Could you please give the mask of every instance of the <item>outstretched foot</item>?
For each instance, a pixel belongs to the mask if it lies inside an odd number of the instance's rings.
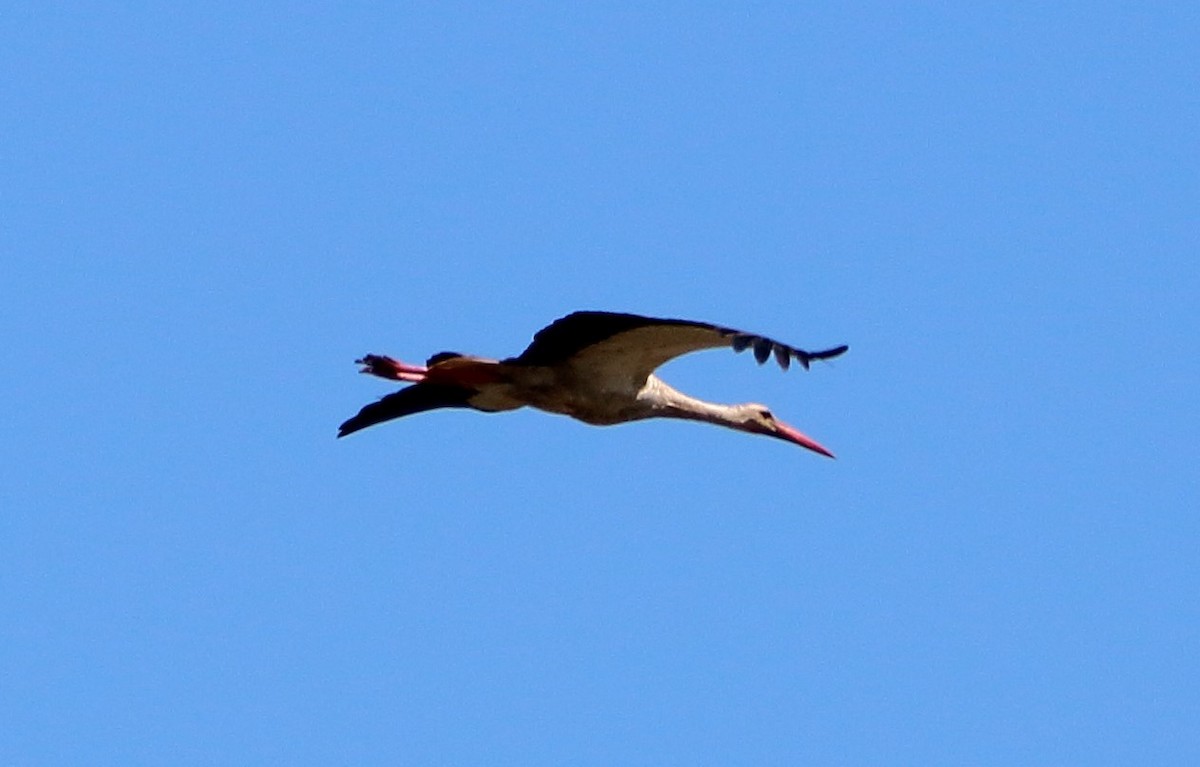
[[[368,354],[354,362],[363,366],[360,373],[373,375],[390,380],[419,383],[423,381],[427,372],[427,368],[420,366],[406,364],[385,355]]]

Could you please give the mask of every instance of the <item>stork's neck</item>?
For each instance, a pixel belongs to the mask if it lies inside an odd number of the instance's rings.
[[[651,374],[638,398],[651,408],[653,416],[696,420],[723,426],[738,428],[743,426],[742,405],[729,405],[709,402],[692,397],[675,389]]]

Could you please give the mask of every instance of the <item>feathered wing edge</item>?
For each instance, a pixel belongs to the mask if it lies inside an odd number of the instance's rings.
[[[795,358],[803,368],[808,369],[812,361],[830,359],[845,353],[849,348],[847,344],[821,351],[811,352],[787,345],[769,338],[754,335],[728,329],[717,328],[730,337],[730,345],[738,353],[752,347],[755,359],[761,366],[773,355],[783,371],[789,368],[791,359]]]
[[[468,399],[477,392],[456,387],[432,384],[418,383],[387,395],[377,401],[364,406],[356,415],[340,425],[338,433],[339,438],[376,424],[413,414],[435,409],[470,407]]]
[[[591,347],[598,347],[622,334],[647,328],[677,328],[692,336],[675,348],[663,349],[663,354],[649,355],[659,364],[669,359],[692,351],[729,345],[738,353],[750,348],[759,364],[763,364],[773,355],[782,369],[787,370],[792,359],[796,359],[803,368],[808,369],[812,361],[830,359],[845,353],[849,347],[845,345],[814,352],[803,350],[766,337],[708,323],[687,320],[654,318],[631,314],[597,311],[578,311],[559,319],[537,332],[529,346],[517,357],[505,361],[523,365],[552,365],[564,362]]]

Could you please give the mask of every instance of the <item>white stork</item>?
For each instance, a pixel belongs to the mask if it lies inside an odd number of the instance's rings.
[[[338,437],[393,419],[437,408],[467,407],[486,412],[500,412],[528,406],[600,426],[657,417],[698,420],[747,432],[780,438],[832,458],[833,453],[800,431],[778,420],[761,404],[722,405],[699,400],[674,389],[652,373],[674,357],[698,350],[728,346],[739,352],[750,348],[760,365],[773,356],[785,371],[794,357],[806,370],[812,361],[830,359],[848,351],[846,345],[812,353],[760,336],[705,323],[598,311],[579,311],[562,318],[536,333],[531,344],[519,356],[499,361],[449,352],[434,354],[424,366],[409,365],[385,356],[369,354],[357,361],[363,373],[413,384],[370,404],[340,426]]]

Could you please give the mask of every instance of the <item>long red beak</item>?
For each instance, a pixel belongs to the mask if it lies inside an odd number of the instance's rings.
[[[793,427],[776,420],[774,424],[777,430],[772,435],[793,443],[828,457],[835,458],[833,453],[816,441]]]

